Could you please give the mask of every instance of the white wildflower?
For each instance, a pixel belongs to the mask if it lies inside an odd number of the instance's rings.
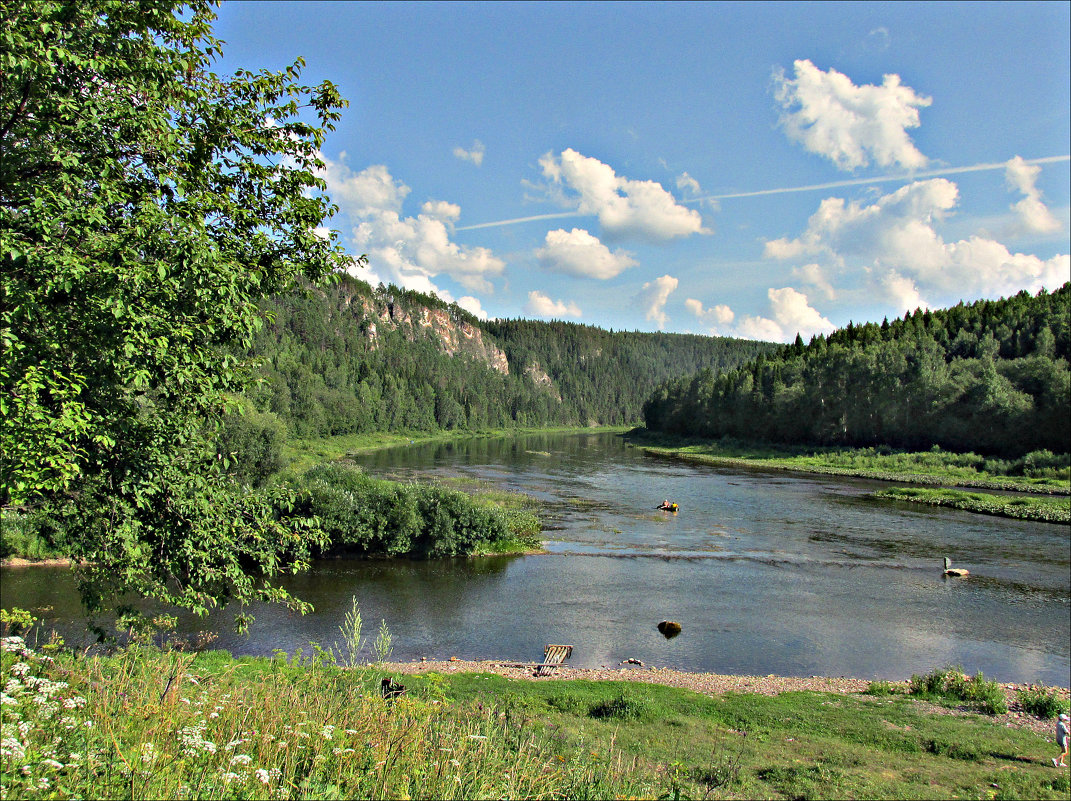
[[[268,771],[262,768],[255,770],[255,777],[263,784],[268,784],[270,780],[270,776]]]
[[[221,780],[223,781],[224,785],[228,785],[234,781],[241,779],[241,775],[236,773],[230,772],[226,772],[221,774]]]
[[[238,754],[231,758],[230,765],[246,765],[250,764],[252,760],[251,756],[243,754]]]
[[[39,764],[46,767],[49,767],[56,770],[62,769],[65,766],[60,762],[54,759],[43,759]]]
[[[5,737],[0,742],[0,754],[4,757],[9,757],[16,761],[24,758],[25,754],[25,748],[19,740],[13,737]]]
[[[71,709],[81,708],[87,705],[87,701],[84,697],[78,696],[73,696],[64,700],[63,703],[64,708]]]
[[[11,666],[10,671],[13,676],[24,676],[31,671],[31,667],[29,663],[23,662],[16,662]]]
[[[335,731],[336,727],[332,725],[324,725],[322,732],[322,737],[326,740],[331,740]]]

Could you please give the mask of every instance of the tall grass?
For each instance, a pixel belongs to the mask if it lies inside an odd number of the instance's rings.
[[[909,685],[909,693],[938,700],[962,702],[978,710],[988,714],[1001,714],[1007,711],[1007,703],[1002,689],[997,682],[986,680],[980,671],[973,677],[963,673],[959,665],[934,670],[924,676],[912,675]]]
[[[4,682],[0,785],[5,800],[48,797],[121,798],[552,798],[615,795],[651,795],[651,788],[632,785],[617,774],[611,760],[596,760],[582,753],[567,762],[555,757],[537,733],[516,729],[494,705],[473,708],[449,707],[437,699],[403,697],[389,702],[381,698],[366,674],[326,664],[319,657],[236,661],[224,653],[189,654],[134,644],[115,658],[77,658],[30,649],[20,637],[3,639],[2,678]]]

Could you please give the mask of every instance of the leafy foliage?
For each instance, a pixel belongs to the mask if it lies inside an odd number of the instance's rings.
[[[805,347],[800,339],[771,356],[761,356],[742,368],[718,374],[710,370],[662,385],[644,405],[645,425],[655,431],[709,437],[729,436],[793,444],[866,446],[883,445],[913,450],[940,448],[1013,458],[1045,450],[1061,454],[1071,451],[1071,372],[1068,361],[1071,350],[1071,283],[1050,294],[1042,290],[1035,298],[1024,292],[1006,300],[977,302],[940,311],[918,311],[892,323],[851,325],[824,338],[819,336]]]
[[[516,513],[508,514],[496,505],[483,502],[463,492],[436,485],[406,484],[371,477],[357,467],[343,463],[323,464],[301,478],[304,500],[300,508],[301,513],[318,521],[327,538],[322,547],[326,553],[334,553],[427,556],[436,557],[465,555],[486,550],[493,544],[532,536],[529,519]]]
[[[325,239],[314,230],[332,210],[317,176],[319,147],[345,104],[330,82],[312,88],[299,84],[301,61],[279,73],[242,71],[226,79],[209,71],[221,44],[211,36],[212,15],[206,3],[98,1],[70,3],[33,1],[6,3],[0,29],[4,42],[0,99],[0,223],[4,280],[0,324],[4,356],[0,368],[0,505],[47,509],[79,536],[70,539],[71,556],[94,563],[86,575],[85,598],[93,609],[130,590],[202,612],[232,599],[289,598],[259,579],[304,563],[312,528],[291,526],[287,510],[294,500],[281,491],[266,499],[237,486],[204,438],[220,421],[229,395],[244,388],[252,364],[238,357],[261,325],[259,298],[288,289],[298,276],[320,282],[347,263],[334,233]]]

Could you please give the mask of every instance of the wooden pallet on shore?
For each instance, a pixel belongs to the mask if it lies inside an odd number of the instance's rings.
[[[551,675],[552,671],[562,666],[562,664],[571,654],[573,645],[562,645],[548,644],[545,649],[545,655],[544,662],[537,668],[535,676],[544,676]]]

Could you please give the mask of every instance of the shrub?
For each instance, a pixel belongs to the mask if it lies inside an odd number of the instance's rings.
[[[896,694],[900,691],[891,683],[880,679],[879,681],[871,682],[864,694],[880,696]]]
[[[909,694],[962,702],[986,714],[1000,714],[1007,711],[1007,703],[1002,689],[997,682],[986,680],[980,671],[973,677],[966,675],[959,666],[937,669],[924,676],[912,675],[909,686]]]
[[[1056,691],[1043,685],[1032,685],[1026,688],[1019,688],[1016,692],[1017,699],[1023,710],[1027,713],[1043,719],[1051,719],[1068,709],[1068,702],[1062,700],[1056,695]]]

